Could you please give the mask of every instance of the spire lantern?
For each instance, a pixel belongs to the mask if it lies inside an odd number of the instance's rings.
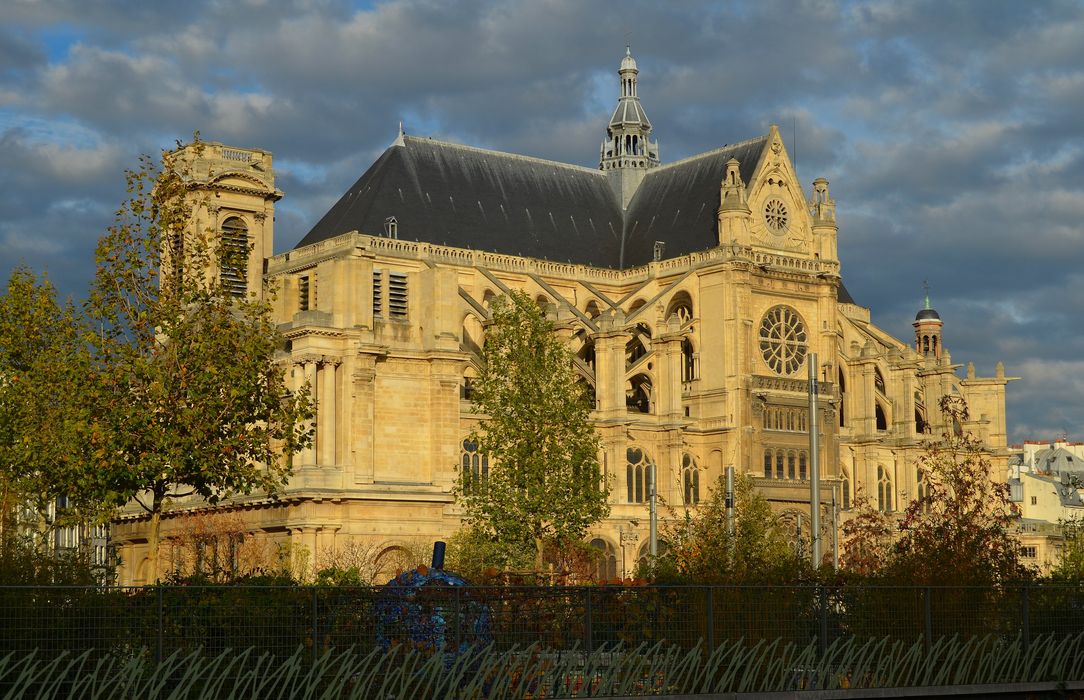
[[[913,326],[915,330],[915,350],[926,359],[940,359],[943,354],[948,355],[943,350],[941,335],[943,323],[937,311],[932,308],[930,303],[928,283],[924,282],[924,308],[917,313]]]
[[[625,208],[632,196],[648,169],[660,165],[658,141],[651,142],[652,126],[640,102],[638,95],[638,68],[630,47],[626,45],[626,53],[619,66],[619,100],[607,127],[607,135],[600,148],[600,169],[611,174],[610,181]]]

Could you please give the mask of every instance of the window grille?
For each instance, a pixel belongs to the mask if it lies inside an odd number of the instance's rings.
[[[221,235],[221,279],[225,292],[230,295],[239,298],[245,297],[247,293],[247,266],[249,251],[249,243],[247,227],[242,219],[238,217],[231,217],[223,221]]]
[[[378,270],[374,270],[372,276],[372,309],[374,317],[379,317],[383,315],[383,278],[382,271]]]
[[[389,291],[388,298],[389,314],[391,318],[403,319],[407,317],[408,305],[407,275],[403,273],[389,272]]]

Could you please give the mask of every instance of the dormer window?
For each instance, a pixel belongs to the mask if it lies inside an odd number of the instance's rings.
[[[396,217],[390,216],[384,220],[384,232],[386,237],[394,239],[398,239],[398,223]]]

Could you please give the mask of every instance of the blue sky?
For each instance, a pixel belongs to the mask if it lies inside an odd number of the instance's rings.
[[[927,278],[952,357],[990,375],[998,359],[1023,380],[1010,385],[1008,402],[1011,439],[1084,438],[1084,118],[1084,7],[1080,2],[755,0],[723,3],[587,2],[551,0],[517,3],[406,0],[380,3],[327,0],[194,0],[182,4],[130,0],[7,0],[0,13],[0,274],[21,262],[47,271],[63,292],[80,297],[93,273],[92,248],[123,198],[123,171],[142,153],[153,153],[199,130],[205,139],[273,150],[283,199],[276,215],[276,249],[288,250],[394,138],[400,118],[410,132],[592,166],[616,92],[616,68],[629,35],[641,70],[640,92],[667,161],[764,133],[770,123],[780,124],[805,184],[825,175],[838,202],[843,273],[848,287],[879,324],[906,340]]]

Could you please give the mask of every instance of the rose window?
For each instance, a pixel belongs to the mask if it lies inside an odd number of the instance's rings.
[[[782,232],[787,228],[788,222],[788,211],[785,203],[778,199],[772,199],[766,203],[764,212],[765,220],[769,228],[774,232]]]
[[[789,375],[798,370],[805,358],[807,351],[807,333],[802,319],[794,309],[780,305],[772,308],[767,312],[762,320],[759,333],[761,351],[765,362],[776,373]]]

